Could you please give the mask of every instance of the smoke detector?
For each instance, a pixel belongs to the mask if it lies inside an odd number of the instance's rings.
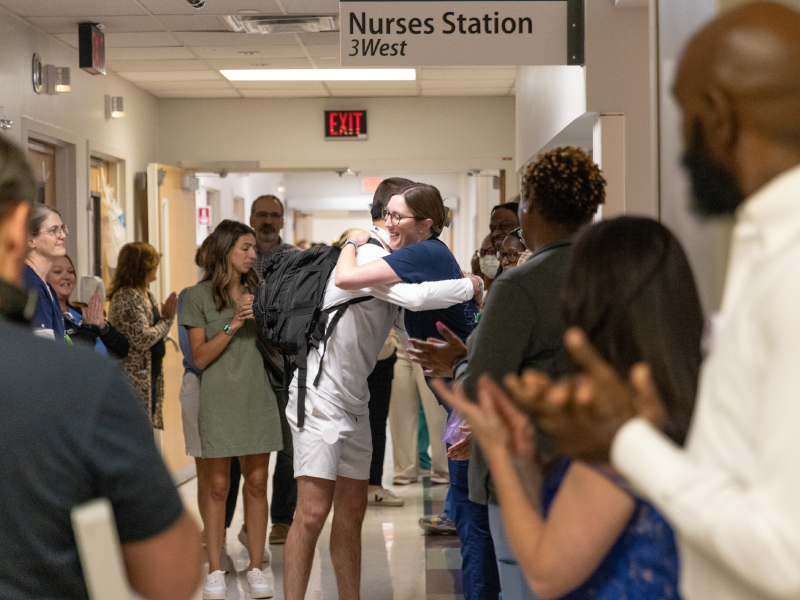
[[[232,31],[239,33],[262,34],[287,33],[303,33],[334,32],[339,31],[339,17],[332,15],[319,16],[305,15],[278,16],[270,15],[230,15],[223,17],[228,24]]]

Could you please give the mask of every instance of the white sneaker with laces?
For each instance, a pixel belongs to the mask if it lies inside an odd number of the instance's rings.
[[[404,500],[398,497],[390,490],[383,488],[378,488],[380,489],[368,493],[368,504],[372,506],[400,507],[404,505]]]
[[[254,599],[265,599],[272,598],[274,594],[272,587],[268,582],[262,570],[256,568],[247,572],[247,578],[250,589],[250,596]]]
[[[225,573],[221,570],[217,570],[207,575],[206,582],[204,587],[202,596],[203,600],[225,600],[226,594]]]
[[[245,549],[248,549],[249,543],[249,536],[247,532],[242,528],[239,532],[237,536],[238,539]],[[271,557],[269,550],[265,547],[263,554],[262,560],[262,564],[269,564]]]

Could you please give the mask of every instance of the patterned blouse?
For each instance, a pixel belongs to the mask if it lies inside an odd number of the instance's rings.
[[[558,600],[680,600],[678,588],[678,556],[672,529],[654,507],[634,496],[635,506],[633,514],[617,541],[598,567],[580,587],[563,596]],[[569,458],[558,458],[543,487],[543,509],[548,512],[558,489],[571,462]]]

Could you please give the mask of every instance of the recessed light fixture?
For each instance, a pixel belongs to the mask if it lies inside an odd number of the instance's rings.
[[[260,11],[256,9],[240,9],[236,11],[238,15],[239,14],[248,15],[259,14]]]
[[[286,188],[283,186],[278,186],[277,188],[277,192],[282,193],[286,191]]]
[[[416,69],[377,69],[362,68],[358,69],[260,69],[238,70],[220,70],[221,74],[231,81],[412,81],[416,80]]]
[[[231,15],[222,17],[228,24],[232,31],[239,33],[258,34],[304,33],[332,32],[339,31],[339,15],[259,15],[257,11],[245,13],[241,10],[237,12],[243,16]]]

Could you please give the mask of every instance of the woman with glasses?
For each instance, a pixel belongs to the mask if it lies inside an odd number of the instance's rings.
[[[59,341],[65,341],[65,325],[56,292],[46,279],[56,259],[66,255],[66,246],[67,226],[63,224],[59,213],[55,209],[44,204],[37,203],[32,206],[28,222],[28,251],[23,271],[24,283],[27,289],[37,293],[36,305],[33,317],[34,334]]]
[[[173,292],[162,306],[160,311],[155,299],[148,289],[149,284],[155,280],[160,258],[155,248],[146,242],[135,242],[124,245],[119,254],[117,267],[108,296],[110,301],[109,320],[130,342],[129,354],[122,361],[123,367],[138,394],[154,428],[163,429],[163,413],[164,385],[162,362],[166,352],[165,339],[168,335],[177,310],[177,295]]]
[[[521,232],[521,228],[517,228],[509,233],[505,238],[502,244],[501,249],[498,255],[502,272],[505,272],[517,266],[520,256],[525,252],[526,248]]]
[[[383,213],[392,254],[372,262],[357,266],[355,248],[344,247],[337,262],[335,284],[342,289],[356,289],[399,282],[418,283],[462,278],[462,272],[454,256],[439,237],[444,227],[450,224],[449,210],[445,207],[438,188],[417,182],[390,199]],[[462,542],[462,567],[465,600],[497,599],[499,593],[499,579],[492,542],[489,533],[487,508],[470,501],[468,496],[469,438],[449,447],[448,462],[456,530]],[[419,339],[442,338],[439,328],[443,325],[464,341],[473,330],[478,307],[473,300],[444,309],[405,313],[405,325],[408,336]],[[366,237],[356,237],[356,243],[366,243]],[[427,522],[420,525],[427,530]]]

